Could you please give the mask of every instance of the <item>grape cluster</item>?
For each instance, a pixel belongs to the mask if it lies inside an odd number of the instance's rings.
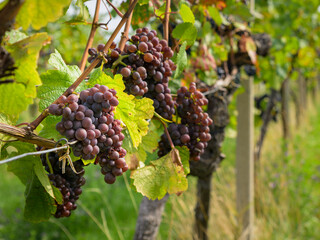
[[[197,91],[195,83],[191,83],[189,89],[182,87],[178,90],[177,94],[177,98],[175,103],[177,110],[177,115],[182,119],[180,124],[175,123],[171,123],[168,128],[169,133],[174,145],[177,146],[187,146],[190,151],[190,159],[197,161],[200,160],[200,156],[204,151],[207,146],[207,142],[211,140],[210,130],[209,126],[213,123],[212,119],[207,115],[209,114],[203,112],[202,106],[207,105],[208,101],[201,92]],[[167,136],[163,134],[159,143],[159,150],[158,154],[160,157],[163,156],[171,150]]]
[[[71,211],[76,209],[77,207],[76,201],[78,200],[80,195],[81,195],[82,191],[81,187],[85,184],[86,180],[83,176],[85,172],[83,168],[83,164],[81,160],[76,161],[73,163],[75,168],[78,173],[73,172],[70,166],[66,166],[65,170],[65,174],[62,174],[59,162],[59,154],[52,152],[48,154],[48,159],[52,168],[53,172],[50,171],[50,168],[47,162],[46,154],[39,155],[45,168],[47,172],[51,172],[48,176],[51,182],[61,193],[63,197],[63,204],[57,204],[57,209],[54,215],[56,218],[67,217],[71,216]]]
[[[76,143],[72,145],[73,153],[76,157],[81,157],[85,160],[93,159],[100,152],[106,151],[110,146],[119,147],[121,146],[124,136],[121,132],[121,127],[119,122],[114,120],[114,115],[113,111],[119,102],[116,96],[116,91],[103,85],[96,84],[93,88],[81,91],[80,96],[72,94],[67,97],[61,95],[57,104],[53,104],[49,106],[49,113],[63,116],[61,120],[56,126],[56,130],[66,137],[70,142],[77,141]]]
[[[113,184],[116,180],[116,176],[120,176],[129,169],[124,158],[126,154],[126,150],[121,147],[116,148],[112,147],[110,147],[106,152],[99,154],[96,161],[98,162],[101,167],[101,173],[105,176],[104,178],[105,182],[109,184]]]
[[[126,87],[126,92],[136,96],[144,96],[150,98],[154,101],[155,110],[163,117],[171,120],[174,113],[174,104],[168,86],[169,78],[176,67],[170,58],[174,55],[166,40],[161,40],[157,37],[157,33],[154,29],[150,31],[147,27],[137,29],[135,35],[133,35],[125,46],[124,51],[122,51],[114,46],[104,57],[108,62],[104,64],[104,68],[113,69],[116,73],[120,73],[123,77]],[[92,55],[88,58],[88,62],[92,62],[94,58],[98,56],[98,51],[104,49],[98,46],[97,50],[95,49],[89,49],[89,54]]]

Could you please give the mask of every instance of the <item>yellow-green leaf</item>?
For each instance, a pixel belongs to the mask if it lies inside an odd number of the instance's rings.
[[[8,44],[6,48],[15,60],[15,66],[18,68],[14,71],[15,75],[13,78],[15,81],[14,83],[4,84],[0,84],[0,112],[3,112],[9,115],[17,115],[21,112],[26,109],[36,96],[36,86],[41,85],[41,81],[37,71],[37,63],[39,52],[43,45],[48,42],[48,37],[47,33],[38,33],[11,44]]]
[[[189,6],[185,4],[181,4],[180,10],[180,14],[182,18],[183,21],[185,22],[189,22],[193,24],[195,23],[195,19],[194,15]]]
[[[55,21],[63,15],[63,9],[71,4],[71,0],[56,0],[52,1],[34,0],[27,0],[23,5],[20,10],[16,18],[17,24],[26,30],[31,24],[34,29],[39,29],[47,25],[47,23]]]
[[[174,193],[179,194],[187,190],[188,186],[188,182],[180,159],[178,150],[173,148],[168,154],[161,158],[154,161],[151,161],[149,165],[136,170],[132,172],[131,178],[133,179],[133,184],[137,191],[147,197],[151,199],[160,199],[164,197],[167,193],[172,194]]]
[[[222,18],[219,11],[216,7],[212,6],[211,5],[208,9],[209,14],[211,18],[215,21],[215,22],[219,27],[222,23]]]

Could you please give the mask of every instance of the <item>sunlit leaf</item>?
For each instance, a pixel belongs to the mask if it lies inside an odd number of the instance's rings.
[[[159,199],[163,198],[167,193],[171,194],[175,193],[180,194],[188,189],[188,182],[182,165],[178,150],[173,148],[168,154],[157,160],[151,161],[149,165],[136,170],[132,172],[131,178],[133,179],[133,184],[138,192],[149,198],[153,200],[158,198]]]
[[[22,6],[16,18],[17,24],[26,30],[31,24],[34,29],[39,29],[45,26],[49,22],[57,21],[56,20],[63,15],[63,9],[71,4],[71,0],[57,0],[53,1],[31,0],[27,0]]]

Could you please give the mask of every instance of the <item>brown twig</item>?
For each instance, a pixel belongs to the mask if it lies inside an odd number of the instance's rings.
[[[132,4],[129,7],[126,13],[124,14],[122,19],[110,37],[103,50],[104,53],[108,51],[113,41],[127,20],[134,8],[138,1],[139,0],[133,0]],[[78,78],[62,95],[68,96],[70,94],[75,91],[75,90],[80,84],[88,75],[95,67],[101,60],[100,58],[96,58],[84,71]],[[36,129],[36,128],[49,114],[47,109],[45,109],[29,126],[32,130]],[[56,99],[53,103],[57,103]]]
[[[88,57],[88,49],[91,48],[92,44],[94,39],[95,33],[99,25],[98,24],[99,13],[101,0],[97,0],[96,5],[95,12],[92,25],[90,34],[87,42],[86,47],[83,54],[80,64],[80,69],[82,73],[84,69],[86,64],[86,61]]]
[[[9,125],[2,123],[0,123],[0,133],[4,134],[17,139],[17,140],[34,144],[47,148],[51,148],[55,147],[56,142],[55,141],[44,138],[41,137],[31,132],[24,128],[20,128]]]
[[[161,121],[162,125],[163,123],[165,133],[168,139],[170,145],[173,150],[175,148],[169,133],[167,127],[165,123]]]
[[[123,18],[123,14],[119,11],[121,10],[119,10],[108,0],[106,0],[108,3],[115,11],[121,18]]]
[[[124,31],[122,34],[121,39],[119,43],[119,48],[122,52],[124,50],[125,44],[128,39],[129,30],[130,30],[131,23],[133,12],[134,11],[132,11],[126,23]],[[134,0],[130,0],[130,5],[133,1]]]
[[[171,0],[166,0],[166,4],[165,17],[163,23],[163,31],[164,39],[167,40],[168,43],[169,39],[169,24],[170,10]]]

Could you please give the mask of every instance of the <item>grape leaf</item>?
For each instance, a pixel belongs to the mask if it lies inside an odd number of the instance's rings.
[[[119,104],[116,108],[115,113],[115,118],[120,120],[124,123],[128,130],[134,147],[136,147],[142,142],[142,137],[146,135],[148,131],[148,123],[145,119],[150,119],[153,117],[154,109],[152,100],[148,98],[137,99],[133,95],[129,95],[124,92],[125,86],[122,80],[122,76],[118,74],[114,76],[114,79],[103,72],[99,69],[96,69],[91,76],[88,82],[88,86],[91,87],[97,84],[105,85],[116,90]]]
[[[195,23],[195,19],[194,15],[189,6],[185,4],[181,4],[180,11],[179,11],[183,21],[186,22],[192,23],[193,24]]]
[[[8,167],[7,170],[17,176],[24,185],[25,185],[29,182],[32,177],[34,165],[35,161],[37,161],[37,157],[33,155],[8,163]],[[23,153],[30,152],[34,152],[35,150],[34,146],[32,144],[20,142],[12,142],[10,143],[6,143],[3,147],[1,153],[1,158],[9,158]]]
[[[24,213],[24,216],[27,221],[35,223],[39,222],[46,221],[50,218],[50,216],[56,212],[56,207],[54,199],[50,197],[47,193],[44,188],[35,174],[33,174],[31,179],[33,180],[28,184],[25,192],[26,202]]]
[[[209,6],[208,11],[210,16],[215,22],[219,27],[222,23],[222,19],[220,13],[217,8],[213,6]]]
[[[20,112],[24,111],[27,107],[33,100],[36,96],[36,86],[41,85],[41,81],[37,71],[37,61],[40,50],[44,44],[48,41],[48,37],[47,33],[38,33],[11,44],[9,42],[6,47],[6,48],[15,60],[15,65],[17,68],[14,72],[15,76],[13,78],[15,82],[8,84],[0,84],[0,112],[4,112],[9,115],[13,115],[18,116]]]
[[[3,113],[0,113],[0,123],[8,124],[9,125],[13,125],[14,121],[15,123],[17,119],[11,118],[9,118],[9,116]],[[2,140],[6,140],[15,139],[7,135],[3,134],[0,133],[0,139]],[[2,146],[6,144],[6,142],[2,141],[0,141],[0,161],[2,158],[2,152],[1,150]]]
[[[88,1],[89,0],[77,0],[76,5],[80,10],[79,15],[75,18],[78,20],[82,20],[86,21],[86,20],[91,17],[90,16],[88,8],[84,3]]]
[[[149,0],[140,0],[139,3],[140,5],[144,5],[149,3]]]
[[[187,23],[182,23],[176,26],[172,32],[172,36],[175,38],[180,39],[180,42],[186,41],[188,46],[193,45],[193,44],[196,39],[197,35],[197,30],[195,26],[191,23],[189,22],[185,22]]]
[[[149,122],[145,120],[147,119],[151,119],[152,118],[154,113],[153,100],[152,100],[148,98],[144,98],[140,99],[134,98],[133,101],[135,105],[135,113],[134,117],[133,117],[126,115],[125,111],[119,111],[119,116],[123,115],[122,116],[122,119],[126,119],[124,121],[130,133],[133,144],[136,148],[140,143],[143,135],[144,137],[148,132],[148,128]],[[116,117],[117,115],[117,109],[115,115]]]
[[[81,71],[78,66],[74,65],[67,65],[63,59],[61,55],[58,51],[59,50],[55,50],[55,52],[51,54],[49,59],[48,62],[50,65],[54,67],[58,70],[62,72],[66,73],[71,76],[70,77],[68,80],[73,83],[81,74]]]
[[[120,94],[124,91],[125,87],[124,83],[120,74],[116,74],[113,78],[110,76],[101,71],[101,69],[95,69],[92,73],[89,80],[88,79],[87,85],[88,87],[92,87],[96,84],[105,85],[109,87],[111,89],[115,89],[117,92],[117,96],[120,92]],[[133,95],[132,97],[131,95],[129,99],[132,99]]]
[[[60,96],[80,75],[81,73],[80,69],[76,65],[70,66],[66,65],[62,57],[56,49],[55,52],[50,55],[49,64],[58,70],[50,70],[40,75],[43,85],[38,88],[38,98],[40,99],[39,106],[40,111],[42,111],[46,108]],[[83,82],[78,88],[81,90],[84,86]]]
[[[166,10],[166,4],[161,5],[158,9],[155,10],[155,14],[160,17],[163,18]],[[171,8],[169,8],[169,12],[171,12]]]
[[[61,197],[57,194],[54,194],[51,184],[38,156],[34,155],[31,155],[15,161],[8,163],[8,168],[7,170],[11,172],[17,176],[24,185],[28,185],[33,177],[34,173],[46,191],[52,198],[58,197],[58,201]],[[1,150],[1,158],[8,158],[28,152],[34,152],[35,150],[34,145],[28,143],[18,142],[13,142],[11,143],[6,143]]]
[[[145,162],[145,161],[147,157],[147,152],[151,153],[158,148],[158,142],[160,139],[161,134],[163,133],[163,129],[162,125],[159,120],[153,118],[149,125],[149,130],[147,134],[148,135],[143,136],[141,144],[136,148],[131,147],[122,145],[127,150],[127,154],[126,159],[127,163],[134,162],[138,161]]]
[[[137,191],[149,198],[153,200],[158,198],[159,199],[163,198],[167,192],[170,194],[174,193],[179,194],[182,192],[187,190],[188,186],[188,182],[179,158],[179,151],[176,149],[172,149],[168,154],[157,160],[151,161],[149,165],[136,170],[132,171],[131,177],[133,180],[133,184]]]
[[[185,50],[186,50],[187,43],[188,42],[184,41],[179,50],[179,52],[174,59],[176,61],[174,61],[177,67],[175,71],[174,78],[177,78],[183,71],[186,67],[187,65],[187,55]]]
[[[37,177],[39,180],[41,184],[45,189],[48,194],[53,198],[55,198],[53,190],[49,179],[47,175],[39,158],[37,158],[34,162],[34,172]]]
[[[153,15],[154,12],[152,7],[149,6],[149,4],[144,4],[148,1],[145,0],[139,1],[140,4],[137,4],[134,9],[132,17],[132,26],[134,30],[136,28],[140,25],[138,24],[143,24],[149,20]],[[129,6],[129,2],[131,1],[122,1],[121,5],[119,10],[123,12],[123,13],[126,12]]]
[[[177,146],[176,148],[179,152],[180,158],[181,158],[181,162],[183,166],[184,170],[184,172],[186,175],[190,173],[190,169],[189,162],[190,156],[189,149],[185,146],[179,147],[181,146]]]
[[[7,43],[12,44],[16,42],[24,39],[28,37],[26,34],[18,30],[13,29],[13,30],[9,31],[11,32],[6,32],[5,36],[4,41],[9,42]]]
[[[55,128],[57,123],[60,122],[61,118],[62,117],[58,116],[49,115],[49,116],[45,118],[45,119],[42,123],[43,127],[39,133],[39,136],[50,139],[58,140],[62,138],[63,137]]]
[[[27,220],[33,222],[45,221],[56,211],[55,200],[59,203],[63,201],[61,193],[58,189],[52,186],[43,168],[38,156],[33,155],[8,163],[8,170],[17,176],[24,185],[26,185],[25,198],[26,196],[26,202],[24,215]],[[21,142],[14,142],[10,143],[6,143],[1,152],[1,158],[6,158],[15,156],[22,153],[35,151],[34,145]]]
[[[21,26],[25,31],[31,24],[33,28],[38,30],[42,27],[46,26],[48,22],[52,22],[56,20],[63,15],[63,9],[71,4],[71,0],[57,0],[53,1],[33,0],[27,0],[22,6],[16,18],[16,21],[19,26]]]
[[[7,4],[9,0],[4,0],[4,1],[0,3],[0,9],[1,9]]]

